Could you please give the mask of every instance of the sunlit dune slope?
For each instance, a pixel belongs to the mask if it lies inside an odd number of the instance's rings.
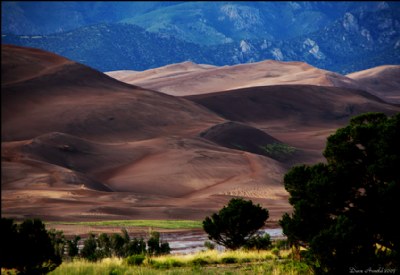
[[[332,72],[316,68],[305,63],[299,62],[286,62],[267,60],[260,62],[219,67],[207,65],[199,65],[189,62],[179,63],[140,72],[134,71],[123,71],[107,72],[108,75],[121,81],[173,95],[184,96],[217,92],[249,87],[284,85],[309,85],[344,88],[363,90],[373,94],[388,102],[399,103],[400,89],[399,77],[400,73],[400,65],[387,65],[349,74],[345,76]]]
[[[176,64],[140,72],[123,71],[119,72],[108,72],[107,74],[119,80],[162,92],[168,94],[180,96],[202,94],[229,90],[248,87],[274,85],[297,84],[305,84],[323,86],[337,86],[351,88],[355,88],[359,87],[357,82],[339,74],[319,69],[302,62],[285,62],[270,60],[260,62],[230,66],[217,67],[184,63]]]
[[[387,65],[385,66],[381,66],[358,72],[352,73],[347,75],[347,77],[355,80],[361,85],[363,86],[365,90],[382,98],[389,102],[400,104],[400,65]]]
[[[168,65],[161,67],[144,71],[140,71],[124,70],[107,72],[106,74],[123,82],[130,83],[141,81],[147,81],[156,80],[162,78],[169,78],[169,79],[183,76],[187,76],[196,73],[200,72],[204,72],[210,69],[216,68],[216,66],[203,64],[197,64],[188,61],[180,63]]]

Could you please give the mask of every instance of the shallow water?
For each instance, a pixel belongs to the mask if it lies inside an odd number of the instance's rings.
[[[161,236],[162,240],[168,242],[170,246],[171,250],[171,254],[188,254],[208,249],[204,246],[204,242],[208,240],[207,234],[202,231],[190,231],[192,232],[168,233],[162,233]],[[273,229],[264,229],[259,231],[259,234],[263,235],[267,233],[270,235],[272,240],[280,239],[284,238],[281,228],[275,228]],[[216,245],[216,249],[220,251],[224,250],[223,246]]]

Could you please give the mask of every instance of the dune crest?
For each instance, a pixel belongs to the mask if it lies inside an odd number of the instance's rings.
[[[399,104],[400,102],[400,65],[387,65],[385,66],[381,66],[353,73],[347,75],[347,77],[353,79],[359,83],[369,92],[375,95],[380,97],[389,102]]]
[[[108,72],[107,74],[121,81],[162,92],[168,94],[178,96],[184,96],[209,93],[249,87],[273,85],[304,84],[322,86],[337,86],[351,88],[357,88],[358,84],[345,76],[316,68],[308,64],[301,62],[287,62],[270,60],[260,62],[219,67],[198,65],[192,70],[188,71],[184,65],[185,63],[174,64],[141,72]],[[198,66],[202,66],[200,70]]]

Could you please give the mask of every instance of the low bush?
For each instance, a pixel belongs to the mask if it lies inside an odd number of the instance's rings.
[[[204,244],[204,245],[207,249],[211,250],[215,249],[215,244],[209,241],[205,241]]]
[[[146,255],[137,254],[139,255],[132,255],[127,257],[126,259],[126,263],[129,265],[141,265],[144,261],[146,257],[144,256]]]
[[[221,263],[228,264],[237,263],[238,261],[238,259],[234,257],[224,257],[221,259]]]
[[[280,250],[279,249],[275,247],[275,249],[274,247],[271,251],[271,253],[277,257],[278,258],[280,258]]]
[[[190,265],[199,266],[204,266],[208,264],[209,264],[209,260],[208,262],[205,258],[194,258],[190,263],[192,264]]]
[[[181,267],[185,266],[185,263],[183,261],[173,258],[164,258],[166,259],[159,260],[155,260],[151,261],[151,266],[155,268],[162,269],[167,269],[175,267]]]

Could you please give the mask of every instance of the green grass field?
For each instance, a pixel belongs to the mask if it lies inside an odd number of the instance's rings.
[[[171,255],[148,258],[147,257],[141,265],[128,265],[125,259],[114,258],[110,258],[94,263],[89,262],[82,260],[75,260],[71,262],[65,262],[50,274],[54,275],[85,274],[91,275],[114,274],[239,274],[294,274],[312,274],[311,270],[307,265],[288,259],[289,251],[281,251],[279,258],[270,251],[229,251],[220,253],[214,250],[187,255]]]
[[[49,225],[56,224],[75,225],[94,226],[100,226],[125,227],[150,227],[164,229],[198,229],[202,228],[202,222],[193,220],[113,220],[109,221],[102,221],[80,222],[45,222]]]

